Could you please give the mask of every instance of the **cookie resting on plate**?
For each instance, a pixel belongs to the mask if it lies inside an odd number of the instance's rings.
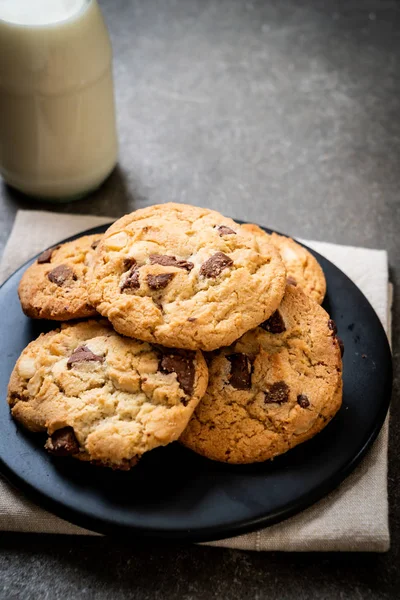
[[[232,463],[252,463],[270,459],[309,439],[323,429],[340,408],[342,400],[342,378],[341,341],[337,338],[335,325],[323,308],[302,292],[300,288],[288,285],[283,301],[278,310],[261,326],[247,333],[231,347],[218,350],[209,356],[209,384],[206,394],[198,406],[180,439],[185,446],[210,459]]]
[[[326,280],[322,269],[315,257],[305,248],[291,238],[274,233],[268,234],[255,224],[246,224],[242,227],[247,231],[257,234],[267,236],[269,242],[277,248],[281,255],[287,271],[287,282],[294,286],[298,285],[317,302],[322,305],[326,291]]]
[[[207,386],[208,374],[206,363],[200,351],[194,352],[162,348],[118,335],[106,321],[91,320],[72,325],[64,324],[59,330],[44,334],[28,345],[19,358],[11,376],[8,392],[8,399],[13,417],[29,430],[48,433],[46,449],[59,457],[68,455],[117,469],[130,469],[145,452],[176,440],[181,434]]]
[[[212,350],[231,343],[245,332],[261,323],[276,310],[284,294],[286,271],[279,254],[265,237],[259,238],[241,229],[238,224],[215,211],[181,204],[168,203],[139,210],[116,221],[106,232],[96,251],[96,256],[87,276],[90,301],[102,315],[109,319],[117,331],[125,335],[173,347]]]
[[[26,315],[33,318],[63,321],[94,316],[98,313],[89,302],[85,281],[86,272],[94,251],[102,235],[89,235],[54,247],[44,251],[37,259],[24,273],[20,282],[18,292],[22,308]]]

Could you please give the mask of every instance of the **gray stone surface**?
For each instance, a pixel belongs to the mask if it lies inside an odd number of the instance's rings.
[[[393,0],[349,0],[345,2],[314,0],[249,1],[229,0],[104,0],[100,1],[111,32],[115,56],[115,77],[120,145],[120,166],[103,188],[84,201],[55,207],[32,202],[4,187],[0,188],[0,248],[5,245],[17,208],[37,207],[67,212],[120,215],[126,211],[155,202],[178,200],[216,208],[234,217],[252,220],[294,235],[335,242],[389,249],[392,278],[396,286],[399,277],[400,175],[400,41],[399,4]],[[399,303],[396,299],[394,324],[395,390],[391,423],[389,487],[392,548],[388,555],[330,555],[261,554],[197,547],[151,545],[129,547],[115,540],[0,534],[0,599],[123,598],[204,599],[208,598],[351,599],[397,598],[400,585],[400,493],[398,489],[400,428],[398,400]]]

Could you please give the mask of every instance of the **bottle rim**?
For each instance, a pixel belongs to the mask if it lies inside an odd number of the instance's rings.
[[[78,11],[66,18],[58,20],[53,22],[47,23],[37,23],[39,24],[31,23],[23,23],[11,21],[0,17],[0,24],[2,23],[6,25],[14,28],[29,29],[48,29],[62,25],[68,24],[76,20],[82,16],[89,8],[91,4],[95,3],[95,0],[83,0],[82,6]]]

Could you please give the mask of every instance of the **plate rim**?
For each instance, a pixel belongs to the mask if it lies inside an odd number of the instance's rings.
[[[390,407],[393,381],[393,360],[388,337],[378,316],[368,299],[353,281],[338,267],[328,259],[296,238],[292,238],[318,259],[328,262],[357,289],[376,316],[386,339],[386,351],[390,360],[388,366],[388,377],[382,392],[386,401],[382,401],[374,427],[357,453],[335,474],[315,487],[312,491],[299,496],[292,507],[285,507],[272,513],[251,519],[247,518],[232,525],[225,525],[222,531],[216,524],[200,530],[188,529],[184,530],[152,529],[145,527],[124,525],[105,518],[98,518],[73,508],[41,491],[25,480],[0,457],[0,473],[11,485],[36,504],[72,524],[93,532],[123,538],[133,535],[138,538],[144,538],[175,541],[205,542],[216,541],[248,533],[280,523],[314,505],[339,486],[355,469],[370,449],[381,431]],[[62,244],[86,235],[102,234],[115,220],[108,223],[101,224],[67,237],[55,244]],[[39,256],[40,252],[26,261],[6,278],[0,287],[0,294],[4,286],[19,272],[23,270]],[[276,233],[285,237],[292,237],[264,226],[258,225],[268,233]],[[244,224],[249,222],[235,219],[237,223]],[[54,243],[49,248],[54,247]]]

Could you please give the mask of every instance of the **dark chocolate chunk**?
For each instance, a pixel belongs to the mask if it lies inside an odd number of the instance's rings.
[[[60,287],[64,285],[67,281],[76,280],[76,277],[72,269],[66,265],[61,264],[56,267],[51,271],[47,275],[48,279],[55,284]]]
[[[341,354],[341,357],[343,357],[344,353],[344,344],[341,338],[337,336],[336,335],[337,342],[338,342]]]
[[[47,441],[46,445],[46,449],[51,453],[57,456],[68,456],[76,454],[79,452],[79,444],[77,440],[72,427],[65,427],[54,432]]]
[[[301,408],[306,408],[310,406],[310,402],[307,396],[303,394],[301,394],[297,396],[297,402]]]
[[[53,252],[57,249],[55,248],[49,248],[40,254],[37,260],[38,265],[39,264],[50,263]]]
[[[159,264],[163,266],[171,266],[184,269],[190,272],[194,268],[194,264],[185,260],[179,260],[175,258],[177,257],[164,255],[153,254],[149,256],[150,260],[150,264]]]
[[[222,226],[218,226],[219,235],[222,237],[224,235],[232,235],[232,234],[236,235],[236,232],[227,226],[221,225]]]
[[[215,278],[226,268],[233,265],[233,261],[228,256],[221,252],[217,252],[201,265],[200,274],[206,277],[211,278]]]
[[[159,364],[159,370],[163,373],[176,373],[177,380],[180,386],[186,394],[190,396],[193,393],[195,376],[195,364],[194,366],[195,353],[190,351],[181,351],[180,353],[176,352],[165,353],[162,357]],[[167,352],[166,348],[163,352]]]
[[[231,363],[229,382],[234,388],[241,390],[250,389],[251,387],[251,377],[252,367],[250,359],[246,354],[240,353],[234,353],[226,356],[227,360]]]
[[[288,385],[283,381],[279,381],[271,385],[265,393],[265,398],[264,402],[267,403],[279,403],[279,404],[287,402],[289,399],[289,395],[290,389]]]
[[[334,335],[338,334],[337,333],[337,327],[335,321],[331,319],[329,319],[328,322],[328,327],[332,332],[333,330]]]
[[[297,286],[297,280],[291,276],[288,276],[286,280],[286,282],[288,285]]]
[[[70,369],[74,364],[78,363],[95,361],[96,362],[104,362],[104,357],[95,354],[86,346],[82,345],[75,349],[71,356],[68,358],[67,365]]]
[[[123,278],[123,280],[120,284],[120,288],[121,292],[126,292],[124,291],[138,289],[140,286],[139,275],[139,271],[135,263],[126,274]]]
[[[91,247],[94,251],[97,248],[101,240],[99,239],[94,241],[93,241],[91,245]]]
[[[285,323],[278,309],[271,316],[271,317],[260,325],[265,331],[275,334],[282,333],[286,331]]]
[[[147,277],[147,281],[149,288],[153,290],[157,290],[164,289],[174,277],[175,273],[162,273],[164,274],[154,275],[149,274]]]

